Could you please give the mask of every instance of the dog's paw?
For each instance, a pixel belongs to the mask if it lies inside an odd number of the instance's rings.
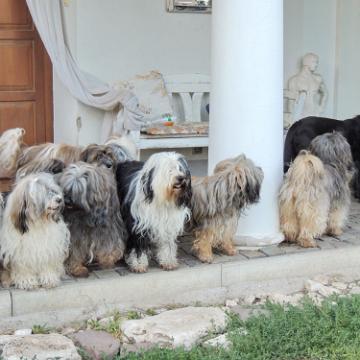
[[[32,290],[38,288],[39,286],[38,282],[37,282],[36,278],[32,277],[27,278],[23,277],[21,278],[15,278],[14,281],[15,288],[25,290]]]
[[[70,271],[71,275],[75,276],[73,277],[85,278],[89,276],[89,270],[84,266],[78,265],[80,266],[73,267]]]
[[[58,274],[54,273],[45,273],[39,275],[39,281],[41,286],[45,288],[53,288],[59,285],[60,283],[60,278]]]
[[[4,288],[10,288],[12,284],[11,276],[9,272],[5,270],[1,273],[1,283]]]
[[[237,255],[238,252],[235,246],[229,246],[222,249],[222,250],[224,254],[229,256],[233,256]]]
[[[166,264],[160,264],[160,267],[164,270],[169,271],[174,270],[178,268],[178,263],[170,263]]]
[[[137,265],[135,266],[130,266],[129,268],[131,272],[138,273],[146,273],[148,270],[148,266],[146,265]]]
[[[329,228],[327,231],[327,235],[332,236],[341,236],[343,232],[340,228]]]
[[[313,239],[299,239],[298,241],[298,245],[305,248],[312,248],[316,247],[316,241]]]
[[[197,254],[198,259],[202,262],[205,263],[212,263],[214,259],[215,258],[211,255],[203,254]]]

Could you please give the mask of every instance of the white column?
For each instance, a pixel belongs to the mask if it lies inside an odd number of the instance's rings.
[[[258,204],[249,208],[240,220],[236,239],[237,245],[256,246],[277,243],[283,239],[279,229],[277,195],[282,177],[283,117],[282,112],[283,102],[282,98],[283,78],[283,0],[213,0],[212,27],[212,82],[210,120],[209,170],[210,173],[218,161],[242,153],[254,160],[256,164],[262,167],[265,175],[261,193],[261,199]]]

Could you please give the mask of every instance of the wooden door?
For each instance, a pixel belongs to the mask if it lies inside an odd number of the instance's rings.
[[[53,140],[53,131],[52,69],[51,62],[33,23],[25,0],[0,0],[0,133],[9,128],[21,127],[26,130],[25,142],[29,145]]]

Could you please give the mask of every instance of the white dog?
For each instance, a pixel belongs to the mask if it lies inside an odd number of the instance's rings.
[[[153,255],[160,266],[167,271],[177,268],[177,246],[176,241],[177,237],[183,230],[185,221],[190,218],[191,184],[190,172],[184,157],[174,152],[155,153],[144,163],[136,161],[126,161],[118,165],[116,174],[122,213],[129,235],[127,242],[125,261],[133,272],[146,272],[149,265],[149,254]]]
[[[61,188],[54,181],[52,175],[42,173],[27,176],[20,181],[8,197],[3,215],[3,222],[0,234],[0,257],[3,261],[5,271],[2,275],[2,282],[4,286],[14,285],[21,289],[31,289],[40,286],[49,288],[55,286],[60,282],[60,278],[64,271],[64,262],[68,255],[70,239],[70,234],[61,214],[64,204]]]

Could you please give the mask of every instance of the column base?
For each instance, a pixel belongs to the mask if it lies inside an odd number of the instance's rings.
[[[280,243],[284,240],[284,236],[280,231],[279,233],[267,235],[263,236],[263,235],[258,236],[254,235],[255,236],[245,235],[236,235],[234,241],[235,244],[238,248],[246,250],[255,250],[266,246],[279,244]]]

